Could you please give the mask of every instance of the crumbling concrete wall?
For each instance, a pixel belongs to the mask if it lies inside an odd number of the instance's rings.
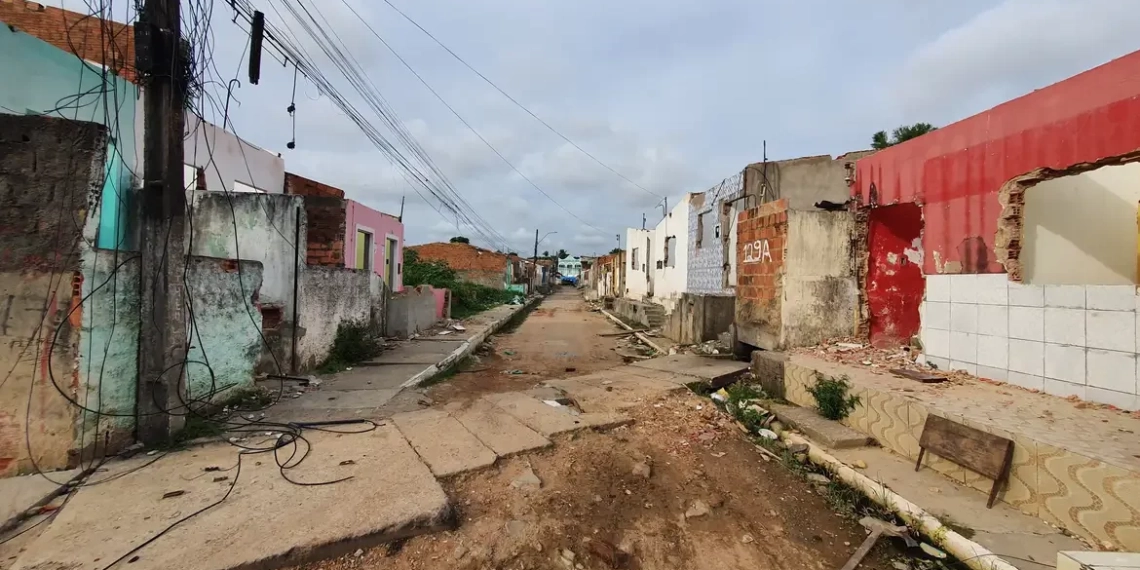
[[[208,400],[226,397],[233,389],[252,386],[255,370],[267,348],[262,338],[263,318],[258,306],[263,280],[263,266],[258,262],[193,256],[187,262],[187,296],[192,305],[190,337],[191,348],[186,367],[187,397],[198,400]],[[278,346],[273,346],[273,356],[287,368],[289,353]]]
[[[860,323],[859,298],[851,236],[855,229],[855,216],[849,212],[807,211],[787,210],[787,200],[782,199],[743,211],[738,221],[738,263],[740,274],[737,287],[735,325],[739,342],[767,350],[781,350],[789,347],[812,345],[831,337],[852,335]]]
[[[344,269],[308,266],[302,273],[300,282],[301,296],[299,309],[298,360],[300,368],[307,370],[318,366],[328,356],[340,324],[360,324],[372,327],[376,332],[380,332],[383,326],[374,315],[373,286],[373,272],[366,270]]]
[[[854,164],[857,159],[873,154],[874,151],[856,151],[833,158],[829,155],[814,156],[752,164],[746,167],[744,174],[744,190],[746,194],[760,197],[760,203],[784,199],[791,210],[814,210],[816,202],[825,201],[844,204],[850,197],[850,188],[847,181],[850,176],[853,180]]]
[[[708,295],[687,293],[682,295],[668,319],[664,332],[667,337],[682,344],[695,344],[716,339],[723,333],[729,331],[735,317],[735,297],[723,295]]]
[[[194,192],[191,255],[259,262],[263,268],[263,282],[260,294],[260,304],[280,307],[285,323],[292,323],[294,277],[298,264],[295,242],[299,211],[300,217],[299,245],[308,242],[303,197],[282,194]],[[302,263],[306,253],[300,252]]]
[[[98,224],[97,209],[102,191],[107,134],[101,125],[33,116],[0,115],[0,369],[4,369],[4,380],[0,384],[0,476],[31,471],[33,457],[41,469],[60,469],[77,461],[79,411],[60,392],[73,399],[86,393],[80,353],[81,329],[84,321],[82,299],[87,244],[94,241]]]
[[[440,312],[443,299],[441,294],[446,290],[437,290],[428,285],[423,285],[415,287],[410,287],[401,292],[394,295],[389,299],[386,326],[386,336],[405,338],[413,334],[419,334],[428,329],[441,319]]]

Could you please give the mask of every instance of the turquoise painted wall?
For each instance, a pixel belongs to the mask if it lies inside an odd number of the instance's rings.
[[[7,25],[0,25],[0,77],[6,78],[0,85],[0,113],[17,114],[41,114],[108,125],[112,139],[108,146],[107,175],[105,181],[96,245],[101,248],[132,249],[127,213],[131,201],[133,172],[140,172],[141,149],[137,146],[136,111],[140,106],[138,86],[112,75],[104,78],[99,68],[30,35],[12,31]]]
[[[263,272],[261,263],[254,261],[241,261],[240,284],[238,271],[233,261],[196,256],[189,259],[187,292],[193,304],[194,322],[190,330],[192,348],[189,354],[186,372],[187,391],[190,399],[224,399],[236,388],[246,388],[253,385],[254,370],[261,356],[263,345],[260,330],[262,317],[254,301],[262,285]]]
[[[80,412],[77,439],[80,448],[96,443],[96,434],[102,434],[109,430],[123,432],[133,429],[137,378],[139,326],[139,260],[135,254],[95,249],[84,252],[84,278],[81,291],[84,298],[79,345],[79,377],[81,390],[76,396],[87,409],[99,410],[108,415]]]

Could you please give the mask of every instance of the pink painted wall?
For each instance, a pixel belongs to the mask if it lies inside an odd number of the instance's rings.
[[[378,211],[352,200],[347,200],[346,213],[345,264],[346,268],[356,268],[356,238],[358,229],[372,233],[374,241],[373,250],[373,264],[374,272],[383,277],[385,264],[386,238],[393,236],[397,239],[393,263],[392,290],[403,291],[402,278],[404,235],[404,226],[395,216]]]
[[[435,299],[436,311],[436,318],[441,320],[448,317],[447,303],[448,289],[433,289],[432,290]]]

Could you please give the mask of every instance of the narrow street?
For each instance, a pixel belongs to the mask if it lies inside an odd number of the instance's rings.
[[[601,332],[610,332],[618,330],[600,313],[590,311],[579,292],[570,287],[558,288],[512,330],[502,331],[452,379],[432,386],[427,393],[434,401],[444,403],[455,400],[469,400],[485,393],[518,390],[534,387],[545,380],[581,375],[622,365],[623,359],[611,349],[615,346],[614,338],[596,336]]]
[[[458,513],[457,530],[426,535],[304,567],[308,570],[354,568],[403,570],[445,568],[577,568],[838,569],[866,536],[854,513],[835,513],[820,487],[811,485],[778,461],[759,453],[730,418],[702,399],[679,387],[622,410],[633,422],[611,430],[583,430],[551,438],[553,446],[501,459],[492,466],[441,480]],[[646,378],[669,374],[625,365],[612,349],[616,338],[598,336],[618,329],[601,314],[590,310],[577,292],[566,287],[543,301],[522,324],[493,338],[493,351],[468,364],[467,369],[425,391],[436,406],[455,414],[483,394],[522,390],[543,391],[542,384],[553,379],[588,375],[602,385],[619,386],[635,369]],[[889,569],[896,552],[885,539],[864,562],[862,568]],[[522,485],[531,471],[538,479]],[[619,401],[621,389],[610,392]]]

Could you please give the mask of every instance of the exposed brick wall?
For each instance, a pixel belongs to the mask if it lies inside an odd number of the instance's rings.
[[[345,198],[345,194],[343,190],[291,173],[285,173],[285,184],[284,193],[304,196]]]
[[[782,199],[748,209],[740,213],[737,220],[737,255],[736,319],[741,341],[768,349],[774,348],[779,342],[781,319],[781,302],[788,230],[787,200]]]
[[[496,272],[505,276],[509,256],[467,244],[459,243],[432,243],[423,245],[411,246],[407,248],[416,251],[420,258],[424,260],[436,260],[445,262],[448,266],[457,271],[479,271]]]
[[[108,20],[102,20],[78,13],[22,0],[0,0],[0,20],[22,32],[38,38],[80,58],[103,65],[122,78],[137,83],[138,77],[135,67],[134,31],[131,26]]]
[[[307,221],[307,240],[306,261],[307,265],[345,268],[345,241],[347,213],[343,190],[290,173],[285,174],[285,194],[303,195]]]

